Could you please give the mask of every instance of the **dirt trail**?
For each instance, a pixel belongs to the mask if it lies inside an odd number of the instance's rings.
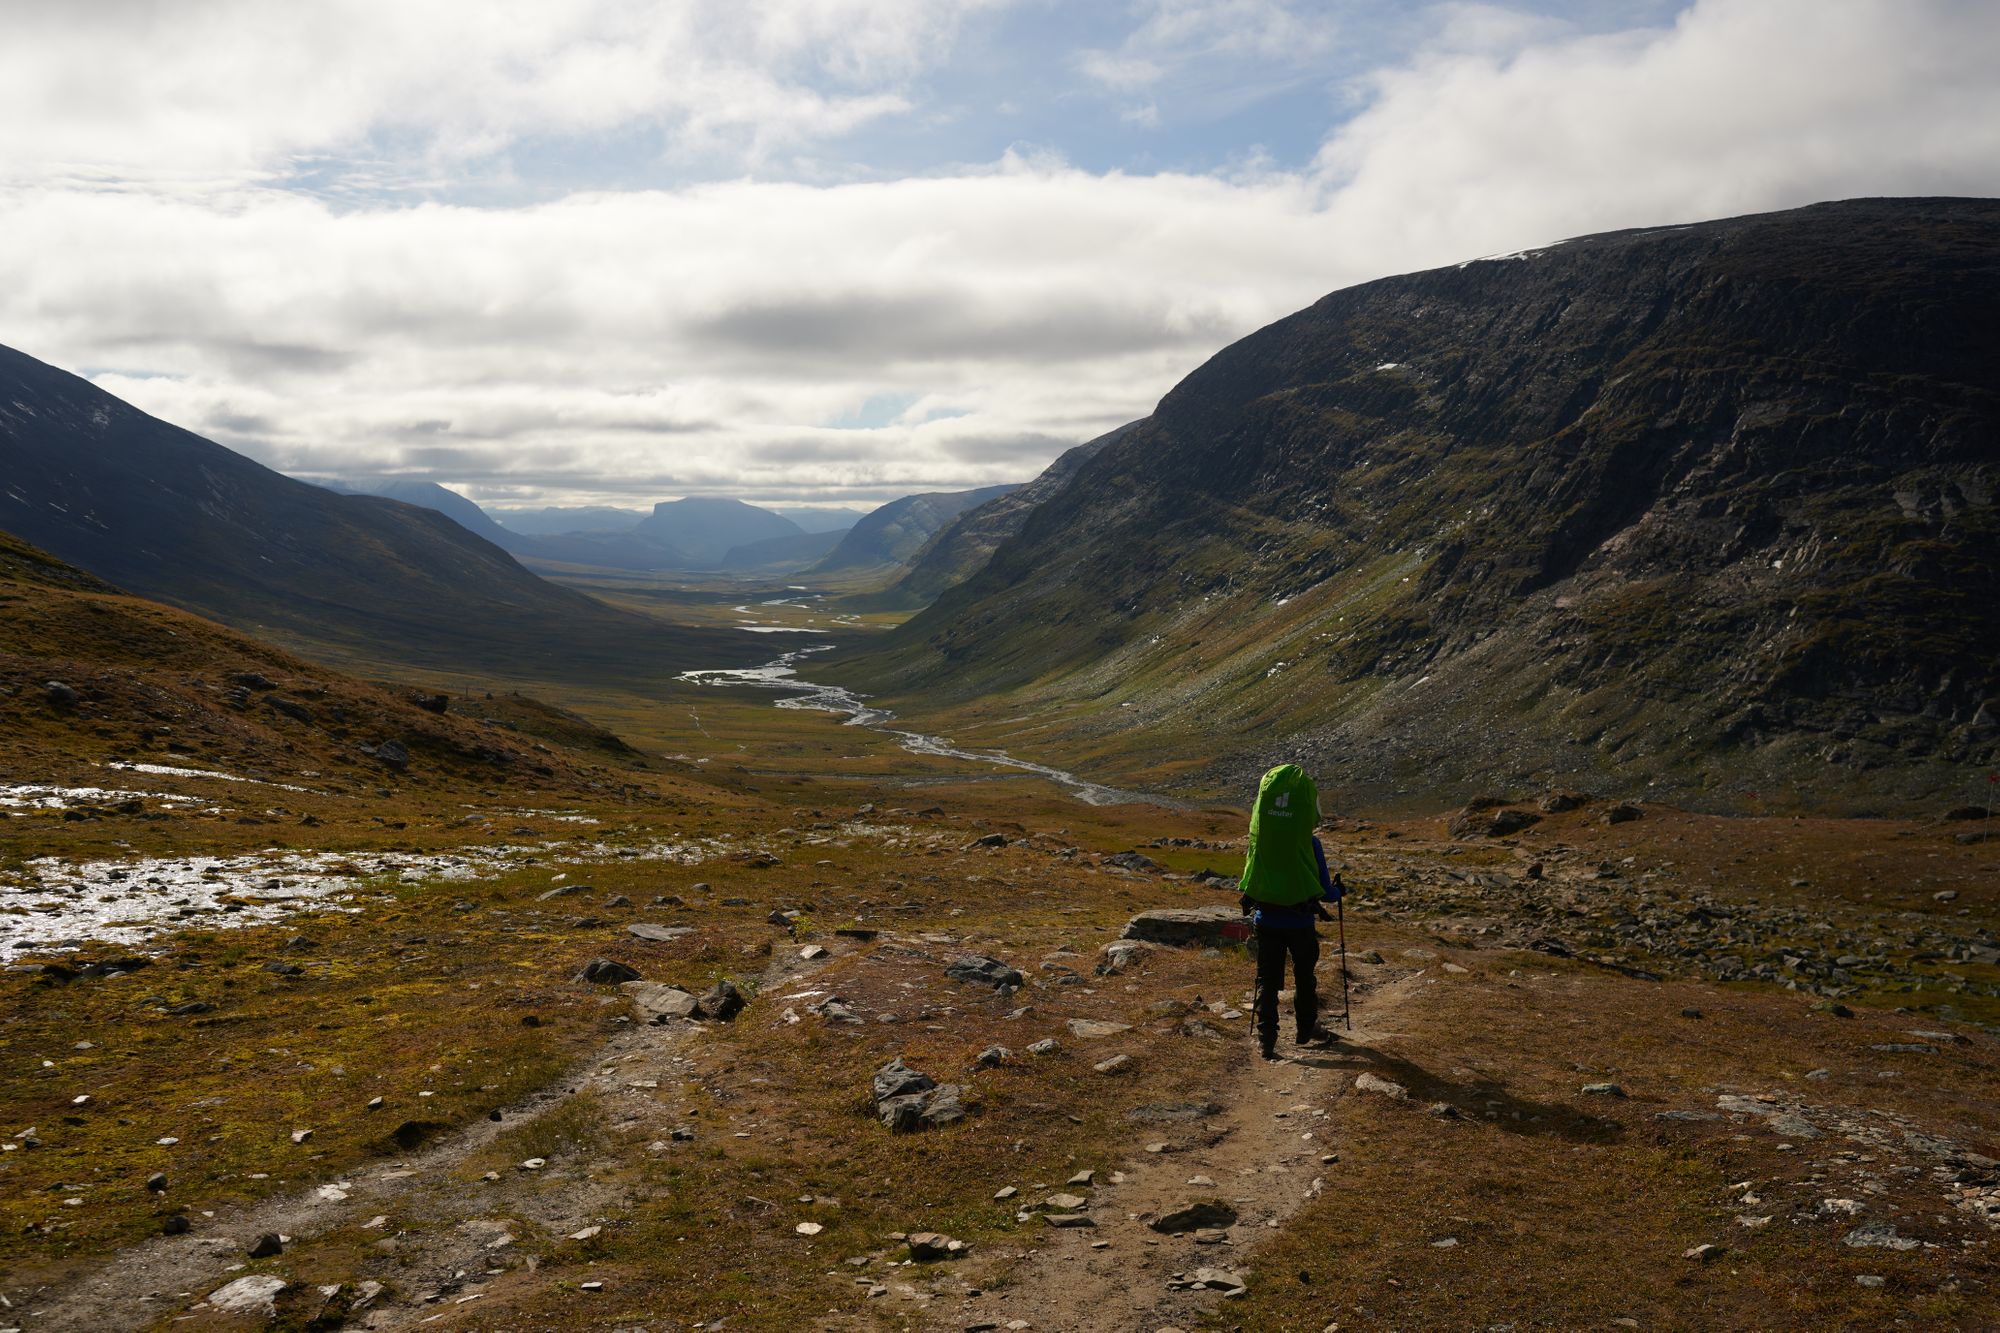
[[[1003,1288],[931,1313],[930,1329],[955,1330],[1025,1320],[1033,1329],[1081,1333],[1144,1333],[1187,1324],[1225,1298],[1217,1291],[1170,1291],[1175,1276],[1209,1266],[1245,1277],[1259,1242],[1322,1190],[1336,1188],[1339,1166],[1321,1159],[1342,1149],[1327,1133],[1328,1119],[1314,1113],[1350,1090],[1355,1075],[1371,1069],[1370,1043],[1395,1036],[1391,1026],[1418,989],[1416,976],[1355,989],[1354,1029],[1332,1048],[1300,1050],[1289,1045],[1290,1013],[1281,1011],[1280,1063],[1260,1060],[1246,1041],[1234,1081],[1222,1094],[1220,1114],[1188,1125],[1161,1125],[1151,1143],[1166,1142],[1165,1151],[1144,1153],[1086,1191],[1093,1228],[1055,1229],[1010,1273]],[[1145,1223],[1191,1201],[1218,1197],[1235,1208],[1239,1217],[1223,1243],[1197,1244],[1192,1234],[1157,1235]],[[1066,1188],[1059,1183],[1026,1201]],[[1214,1185],[1187,1184],[1199,1175]]]
[[[524,1217],[558,1235],[576,1231],[617,1210],[622,1199],[580,1170],[573,1186],[557,1191],[513,1189],[514,1179],[468,1183],[454,1176],[455,1169],[502,1134],[532,1123],[580,1093],[594,1093],[623,1129],[652,1123],[663,1138],[678,1118],[650,1090],[684,1075],[687,1046],[702,1030],[690,1022],[662,1026],[636,1024],[617,1033],[563,1078],[502,1111],[500,1121],[479,1121],[419,1153],[210,1218],[196,1217],[194,1234],[150,1240],[122,1251],[92,1273],[44,1294],[23,1311],[38,1333],[100,1333],[103,1329],[141,1327],[221,1286],[245,1268],[245,1251],[261,1235],[272,1232],[301,1241],[387,1216],[382,1236],[403,1246],[396,1286],[416,1303],[373,1305],[350,1318],[347,1326],[379,1331],[404,1327],[468,1297],[463,1291],[509,1275],[487,1272],[491,1258],[510,1241],[506,1217]],[[757,983],[767,994],[821,969],[832,957],[807,964],[782,950]],[[396,1224],[406,1218],[441,1224],[404,1230]]]

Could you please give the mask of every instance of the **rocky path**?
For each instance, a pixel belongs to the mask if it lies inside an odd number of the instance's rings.
[[[592,1182],[584,1170],[561,1191],[512,1189],[508,1176],[471,1180],[459,1168],[502,1135],[548,1116],[579,1094],[594,1094],[626,1130],[653,1122],[662,1141],[671,1136],[673,1114],[652,1095],[652,1089],[687,1073],[686,1043],[699,1038],[700,1028],[688,1021],[663,1026],[634,1024],[617,1033],[566,1077],[501,1112],[498,1119],[478,1122],[420,1153],[232,1212],[197,1218],[191,1234],[157,1238],[120,1252],[91,1275],[42,1294],[30,1308],[9,1312],[30,1318],[37,1333],[97,1333],[102,1329],[143,1327],[206,1293],[217,1296],[245,1266],[246,1253],[262,1236],[278,1236],[286,1246],[348,1228],[380,1232],[379,1247],[395,1251],[402,1265],[397,1284],[409,1303],[395,1305],[381,1289],[363,1286],[346,1327],[388,1331],[427,1321],[442,1308],[477,1300],[524,1276],[512,1263],[496,1263],[514,1240],[506,1218],[522,1218],[555,1235],[569,1235],[597,1224],[625,1202],[612,1188]],[[759,984],[765,988],[793,984],[825,964],[786,953],[774,959]],[[244,1313],[269,1307],[271,1292],[247,1289]],[[531,1168],[517,1163],[513,1171],[524,1177]]]
[[[1337,1188],[1341,1145],[1328,1136],[1326,1107],[1371,1068],[1370,1043],[1391,1035],[1398,1015],[1416,992],[1409,979],[1355,988],[1354,1029],[1332,1048],[1300,1050],[1281,1037],[1279,1063],[1260,1060],[1246,1042],[1234,1079],[1212,1115],[1161,1121],[1136,1159],[1086,1185],[1058,1182],[1020,1197],[1032,1209],[1061,1194],[1085,1196],[1089,1226],[1052,1227],[1039,1249],[1025,1254],[1002,1287],[952,1306],[934,1305],[929,1328],[958,1331],[1018,1327],[1079,1333],[1150,1333],[1187,1327],[1249,1275],[1259,1241],[1324,1190]],[[1208,1200],[1220,1201],[1236,1219],[1165,1235],[1149,1224]],[[1322,962],[1321,984],[1338,986],[1337,962]],[[1282,1007],[1281,1024],[1290,1024],[1289,1004]]]

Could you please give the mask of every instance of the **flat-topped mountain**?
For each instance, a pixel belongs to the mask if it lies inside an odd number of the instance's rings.
[[[761,650],[745,636],[676,627],[614,608],[530,574],[505,552],[437,511],[372,496],[345,495],[289,478],[201,437],[147,415],[78,377],[0,347],[0,528],[136,594],[169,602],[293,647],[444,667],[471,662],[499,674],[657,673],[727,658],[753,661]]]
[[[735,499],[693,496],[656,504],[652,513],[632,529],[632,535],[684,553],[702,566],[720,563],[730,550],[751,543],[803,535],[804,530],[797,524],[770,511]]]
[[[1191,786],[1236,781],[1281,758],[1301,760],[1351,792],[1448,794],[1569,782],[1715,803],[1885,801],[1966,787],[2000,756],[2000,201],[1860,200],[1725,221],[1601,235],[1341,290],[1215,355],[1031,514],[980,573],[875,648],[821,671],[931,707],[1007,690],[1007,711],[1039,717],[1041,742],[1198,770]]]

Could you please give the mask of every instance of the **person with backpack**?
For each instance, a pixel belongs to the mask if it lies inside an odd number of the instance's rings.
[[[1338,876],[1329,874],[1324,849],[1314,832],[1320,822],[1316,786],[1304,769],[1288,762],[1263,774],[1250,822],[1245,863],[1239,884],[1243,911],[1254,914],[1256,950],[1255,1023],[1261,1054],[1267,1060],[1277,1059],[1278,1000],[1288,956],[1293,967],[1296,1038],[1299,1045],[1324,1045],[1338,1038],[1319,1023],[1315,970],[1319,952],[1316,919],[1332,919],[1324,904],[1340,901],[1346,891]]]

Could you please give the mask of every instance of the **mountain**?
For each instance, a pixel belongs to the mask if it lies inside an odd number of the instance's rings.
[[[1046,746],[1087,747],[1133,767],[1172,764],[1191,788],[1239,790],[1280,757],[1312,766],[1333,793],[1449,797],[1562,783],[1734,808],[1769,803],[1871,809],[1964,786],[2000,754],[2000,200],[1860,200],[1710,223],[1608,234],[1345,289],[1226,348],[1175,387],[1152,414],[1090,460],[973,576],[890,637],[815,672],[933,710],[998,690]]]
[[[606,673],[651,679],[675,665],[705,664],[723,657],[756,660],[749,636],[679,627],[625,612],[536,577],[500,549],[435,511],[377,497],[344,495],[286,477],[200,437],[149,416],[81,379],[15,351],[0,347],[0,528],[135,593],[174,604],[295,647],[362,658],[540,676]]]
[[[634,536],[683,552],[701,567],[716,564],[734,547],[774,538],[800,535],[804,530],[795,522],[739,500],[696,496],[656,504],[652,513],[632,530]]]
[[[851,528],[827,556],[809,572],[840,572],[898,565],[912,557],[940,528],[965,511],[1019,487],[1007,485],[960,492],[919,494],[904,497],[875,509]]]
[[[534,544],[499,524],[475,502],[453,490],[436,483],[405,478],[384,478],[327,480],[319,484],[342,494],[366,495],[392,499],[442,513],[467,530],[514,554],[532,553]]]
[[[911,610],[934,601],[946,589],[963,582],[984,566],[998,546],[1021,529],[1033,509],[1062,490],[1083,464],[1137,423],[1129,423],[1066,451],[1032,481],[967,510],[939,529],[909,560],[901,577],[886,590],[849,599],[858,610]]]
[[[843,532],[838,529],[765,539],[731,548],[719,563],[721,569],[731,571],[748,571],[753,570],[784,571],[802,569],[827,555],[842,540]]]
[[[563,711],[517,695],[480,698],[419,695],[356,679],[172,607],[133,596],[0,531],[0,712],[0,770],[49,780],[92,779],[95,765],[150,760],[184,776],[190,763],[258,784],[278,782],[310,805],[316,796],[349,803],[389,778],[475,789],[518,780],[571,791],[602,790],[602,763],[638,757],[624,742]]]
[[[795,523],[807,533],[841,532],[851,528],[866,515],[866,511],[847,508],[773,507],[770,511]]]
[[[547,507],[533,509],[489,508],[485,511],[501,525],[513,532],[529,536],[543,536],[590,532],[613,532],[628,531],[646,517],[648,511],[601,506]]]

